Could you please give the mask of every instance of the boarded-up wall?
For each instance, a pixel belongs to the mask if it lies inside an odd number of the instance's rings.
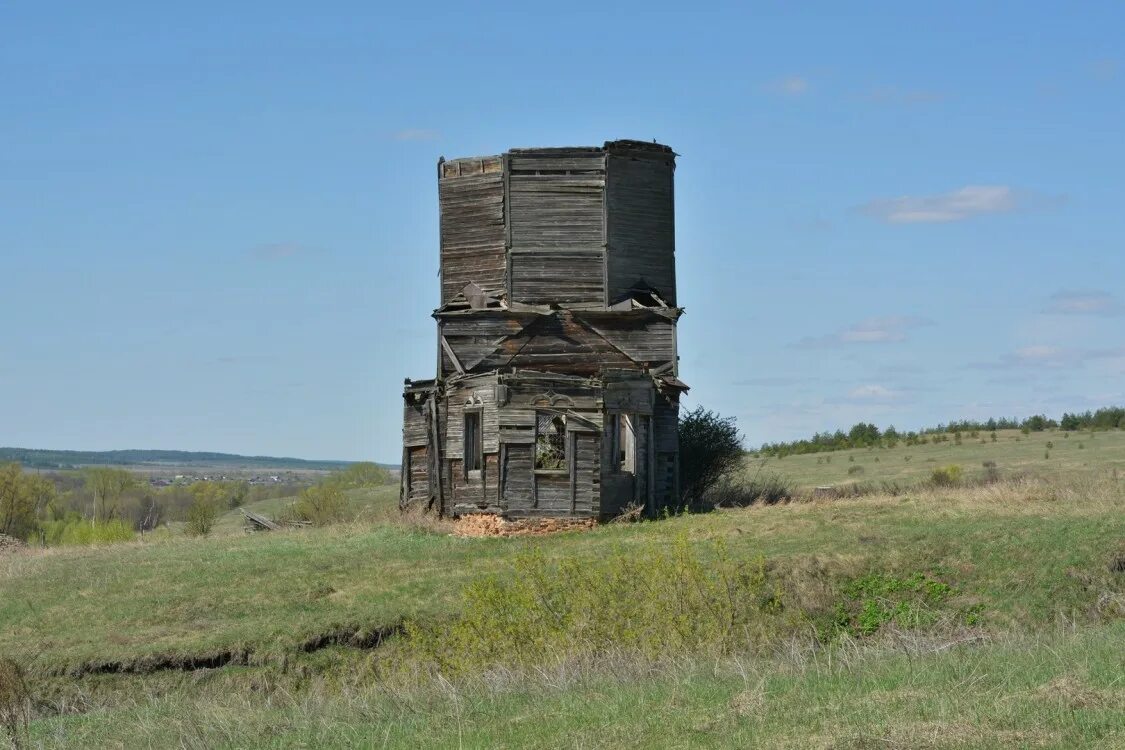
[[[509,223],[511,258],[511,291],[513,300],[526,303],[605,304],[604,153],[560,150],[537,153],[512,153],[509,157]]]
[[[501,157],[486,157],[478,159],[461,159],[443,163],[439,182],[441,261],[441,300],[444,304],[471,282],[487,290],[504,290],[506,267],[504,201],[504,180]]]
[[[606,202],[608,257],[607,261],[608,301],[611,305],[626,295],[630,288],[642,283],[655,288],[664,300],[674,306],[676,302],[674,253],[673,154],[635,157],[622,154],[610,154],[607,164]]]
[[[518,335],[506,340],[494,354],[482,360],[479,365],[480,370],[503,367],[513,367],[584,376],[594,375],[603,368],[633,368],[636,364],[601,336],[584,325],[570,312],[562,311],[552,315],[542,315],[523,329]]]
[[[530,444],[506,444],[503,456],[504,460],[502,468],[502,496],[504,504],[509,511],[530,510],[533,505],[532,488],[533,456],[534,446]]]
[[[429,480],[430,460],[428,449],[424,446],[409,448],[406,453],[406,466],[402,467],[406,475],[406,499],[409,504],[428,504],[430,496],[430,487]]]
[[[638,363],[647,363],[652,367],[675,361],[676,351],[675,317],[645,310],[636,310],[627,312],[604,312],[584,311],[576,312],[575,316],[580,322],[596,331],[616,348]]]

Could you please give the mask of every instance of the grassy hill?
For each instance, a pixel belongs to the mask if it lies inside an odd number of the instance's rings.
[[[0,556],[0,652],[26,665],[38,703],[30,738],[40,746],[557,747],[561,738],[582,747],[1068,747],[1122,743],[1125,580],[1115,567],[1125,554],[1125,481],[1112,479],[1117,456],[1106,454],[1104,463],[1063,482],[1026,479],[984,487],[922,488],[902,494],[749,508],[538,538],[461,538],[398,517],[396,486],[351,492],[359,521],[329,528],[245,536],[237,512],[226,515],[212,538],[157,537],[108,547],[55,549]],[[440,678],[407,647],[400,624],[455,621],[468,605],[463,592],[491,576],[511,582],[529,553],[583,570],[614,561],[641,561],[684,544],[706,557],[721,554],[738,563],[765,557],[763,572],[785,606],[734,646],[670,653],[654,661],[621,649],[585,656],[544,646],[540,666],[528,668],[498,665]],[[823,629],[849,607],[859,619],[885,605],[925,617],[876,621],[874,630],[824,637]],[[803,483],[841,480],[811,457]],[[950,594],[924,609],[911,580]],[[277,513],[287,500],[268,500],[256,510]],[[883,581],[877,595],[858,594],[873,581]],[[1013,462],[1023,441],[1004,443]],[[776,463],[783,468],[807,466],[791,457]],[[931,447],[943,464],[952,449]]]
[[[1033,476],[1058,481],[1078,480],[1096,474],[1125,476],[1125,430],[1067,432],[1054,430],[1024,434],[1017,430],[998,431],[995,443],[984,432],[976,439],[964,435],[959,445],[951,437],[945,442],[908,446],[901,442],[895,448],[864,448],[813,454],[755,458],[747,462],[746,474],[776,473],[804,490],[819,486],[845,487],[850,485],[892,483],[907,486],[926,481],[935,468],[952,464],[961,466],[967,479],[979,479],[986,475],[985,462],[991,462],[1001,477]]]

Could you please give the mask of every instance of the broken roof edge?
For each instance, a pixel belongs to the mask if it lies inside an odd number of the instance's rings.
[[[670,146],[653,141],[645,141],[630,139],[604,141],[603,146],[578,146],[524,147],[509,148],[501,154],[473,155],[448,158],[440,157],[437,163],[439,167],[443,164],[452,162],[492,160],[508,155],[527,156],[531,155],[564,157],[570,155],[590,155],[602,153],[611,154],[627,154],[631,156],[662,158],[680,156]]]

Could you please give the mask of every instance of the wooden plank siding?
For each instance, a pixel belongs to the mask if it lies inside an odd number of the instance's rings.
[[[499,433],[495,395],[495,386],[496,382],[494,378],[475,378],[454,385],[447,391],[446,402],[445,459],[464,459],[464,413],[467,408],[478,408],[481,412],[483,454],[496,453],[499,449]]]
[[[501,495],[504,504],[508,510],[531,510],[534,505],[532,490],[533,472],[533,458],[534,446],[530,444],[511,444],[505,446],[505,462],[502,468],[502,486]]]
[[[531,304],[605,304],[605,289],[604,154],[576,154],[563,152],[556,154],[514,154],[509,155],[508,198],[510,206],[507,218],[510,253],[509,290],[513,301]]]
[[[661,158],[633,158],[610,154],[607,165],[606,189],[607,245],[607,301],[611,304],[624,297],[633,286],[647,285],[657,290],[661,297],[672,306],[676,304],[674,219],[673,200],[673,164],[671,155]]]
[[[555,516],[612,517],[632,503],[642,503],[649,513],[676,506],[679,480],[678,397],[684,386],[677,378],[677,322],[682,310],[676,307],[673,179],[676,156],[668,146],[640,141],[610,141],[599,147],[512,149],[501,155],[439,161],[441,305],[437,311],[436,380],[408,381],[404,392],[402,502],[431,504],[443,513],[500,512],[513,517]],[[565,421],[565,468],[535,470],[537,431],[559,416]],[[629,472],[617,465],[613,415],[628,415],[634,429]],[[465,415],[468,409],[480,412],[480,470],[466,471]]]
[[[638,310],[626,312],[611,312],[581,311],[575,313],[576,319],[605,338],[607,342],[639,364],[646,363],[652,367],[676,361],[675,318],[654,312]]]
[[[469,176],[451,175],[439,180],[440,225],[441,303],[447,302],[471,282],[484,289],[500,290],[505,288],[506,260],[504,194],[504,174],[498,169],[493,172],[473,174]],[[452,161],[442,165],[447,169]]]
[[[426,446],[410,447],[406,454],[406,465],[403,472],[407,478],[406,489],[406,501],[412,504],[427,504],[430,499],[429,467],[430,459]]]

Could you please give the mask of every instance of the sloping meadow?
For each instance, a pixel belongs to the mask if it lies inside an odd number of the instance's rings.
[[[102,548],[16,553],[0,557],[0,652],[21,664],[35,697],[32,736],[89,737],[84,728],[97,725],[124,745],[146,741],[132,723],[182,707],[185,717],[237,706],[251,726],[276,710],[277,701],[322,706],[324,721],[345,722],[344,704],[380,705],[372,722],[418,722],[396,709],[491,684],[492,700],[473,709],[484,723],[497,706],[549,688],[559,674],[578,674],[585,686],[636,672],[635,700],[669,687],[652,676],[676,667],[686,680],[713,684],[707,664],[785,665],[799,651],[802,671],[864,644],[934,642],[931,659],[1067,624],[1062,640],[1093,631],[1120,644],[1125,585],[1125,488],[1110,478],[1062,487],[1036,480],[724,511],[538,538],[465,539],[393,522],[247,537],[131,543]],[[348,744],[346,729],[321,726],[331,743]],[[197,746],[226,744],[223,738],[199,729]],[[579,687],[569,678],[558,681],[557,703]],[[1112,704],[1114,692],[1102,686],[1098,705]],[[289,722],[291,741],[311,735]],[[746,722],[773,714],[747,710]],[[152,705],[137,703],[137,694],[153,695]],[[1065,671],[1046,679],[1080,679]]]

